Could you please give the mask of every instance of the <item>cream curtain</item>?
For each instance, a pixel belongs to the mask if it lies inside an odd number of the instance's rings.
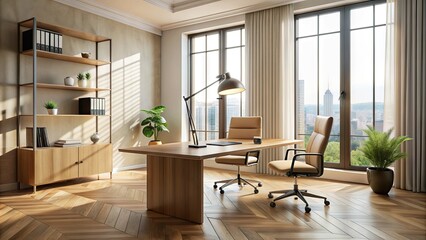
[[[247,82],[247,89],[248,116],[263,116],[263,138],[294,138],[294,25],[293,4],[247,14],[246,15],[245,27],[246,31],[246,52],[247,66],[246,70]],[[257,173],[273,173],[266,165],[271,161],[283,158],[283,149],[277,149],[263,150],[261,156],[262,161],[257,166]]]
[[[385,119],[386,127],[395,127],[395,135],[406,135],[414,139],[403,146],[403,151],[407,152],[407,158],[396,162],[395,167],[395,186],[401,189],[410,190],[414,192],[426,192],[426,76],[426,2],[423,0],[393,0],[388,2],[388,13],[392,14],[394,9],[394,25],[390,19],[388,26],[387,66],[385,94]]]

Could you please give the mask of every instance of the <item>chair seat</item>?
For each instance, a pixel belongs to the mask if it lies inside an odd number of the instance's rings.
[[[234,165],[246,165],[245,162],[245,156],[231,155],[228,155],[224,156],[218,157],[215,159],[216,163]],[[257,162],[257,158],[249,155],[247,165],[252,164]]]
[[[267,165],[274,170],[279,173],[284,174],[290,171],[292,162],[291,160],[280,160],[276,161],[272,161]],[[295,173],[318,173],[318,171],[314,166],[304,163],[306,162],[295,161],[293,171]]]

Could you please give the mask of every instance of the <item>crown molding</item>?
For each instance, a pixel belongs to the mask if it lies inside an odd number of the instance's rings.
[[[273,2],[266,2],[251,6],[241,8],[233,10],[223,12],[209,15],[192,19],[187,20],[173,23],[160,26],[163,31],[192,25],[212,21],[244,14],[267,9],[281,6],[300,1],[301,0],[285,0],[279,3]]]
[[[204,5],[214,2],[221,1],[219,0],[188,0],[183,2],[172,4],[172,11],[175,12],[181,11]],[[154,0],[149,0],[152,1]]]
[[[128,25],[144,31],[146,31],[158,35],[162,36],[162,31],[160,27],[154,26],[148,23],[141,19],[134,16],[130,16],[121,12],[97,4],[91,3],[89,4],[90,1],[80,0],[54,0],[54,1],[88,12]]]
[[[169,3],[161,0],[143,0],[146,2],[154,5],[161,8],[168,10],[169,12],[173,12],[173,8],[172,4]]]

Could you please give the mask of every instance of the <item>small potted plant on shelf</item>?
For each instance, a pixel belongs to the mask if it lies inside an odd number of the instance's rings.
[[[58,110],[57,108],[58,106],[56,102],[52,100],[48,100],[50,101],[45,102],[44,106],[47,110],[49,115],[57,115]]]
[[[85,77],[87,81],[87,86],[90,87],[92,86],[90,85],[92,85],[90,80],[91,78],[91,74],[88,72],[86,72],[85,75]]]
[[[388,168],[391,164],[400,159],[406,157],[406,153],[402,152],[400,148],[401,144],[406,141],[411,140],[411,138],[404,136],[391,137],[392,129],[386,132],[381,132],[376,130],[371,126],[366,126],[369,128],[363,131],[368,135],[368,138],[359,149],[370,162],[372,166],[367,168],[367,177],[370,186],[375,193],[386,195],[392,187],[394,178],[394,173],[392,169]]]
[[[167,123],[166,119],[162,116],[161,115],[164,111],[165,110],[165,106],[160,105],[160,106],[153,107],[152,109],[148,110],[140,110],[148,114],[148,117],[141,121],[141,126],[144,126],[142,132],[145,136],[149,138],[153,136],[154,136],[154,140],[149,141],[149,145],[159,145],[163,143],[158,139],[158,134],[163,131],[168,132]]]
[[[79,73],[77,76],[78,82],[78,86],[81,87],[85,88],[87,86],[87,82],[85,78],[85,75],[83,73]]]

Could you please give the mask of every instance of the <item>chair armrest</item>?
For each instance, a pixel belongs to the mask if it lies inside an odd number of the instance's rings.
[[[286,152],[284,160],[287,160],[288,159],[288,155],[289,151],[294,151],[297,155],[297,152],[301,151],[302,152],[306,152],[306,150],[304,149],[290,148],[286,150]]]
[[[291,167],[289,172],[288,175],[292,175],[293,173],[294,168],[294,164],[297,159],[297,157],[302,156],[318,156],[320,157],[319,168],[318,175],[316,176],[321,176],[323,173],[323,162],[324,164],[323,154],[317,153],[303,153],[299,154],[295,154],[293,157]]]
[[[249,164],[248,163],[248,159],[250,155],[251,157],[251,154],[255,154],[252,156],[256,157],[257,161],[256,162],[257,164],[259,160],[260,150],[253,150],[255,151],[250,151],[246,153],[245,160],[245,165]]]

